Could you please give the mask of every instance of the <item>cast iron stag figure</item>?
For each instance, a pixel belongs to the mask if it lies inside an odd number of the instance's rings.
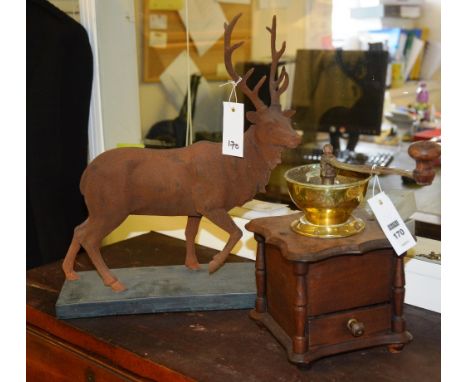
[[[287,88],[289,80],[285,68],[276,76],[278,63],[287,46],[284,41],[280,50],[276,51],[276,18],[273,16],[272,27],[267,29],[271,35],[272,61],[269,82],[271,105],[267,107],[258,96],[259,89],[266,80],[266,75],[251,90],[246,84],[254,69],[249,70],[242,79],[233,68],[232,53],[244,43],[239,42],[231,46],[232,31],[241,13],[228,24],[224,24],[224,56],[226,69],[234,82],[239,81],[237,86],[254,104],[256,111],[248,112],[247,117],[252,124],[244,134],[244,158],[222,155],[221,143],[201,141],[184,148],[161,150],[134,148],[120,148],[107,151],[97,157],[88,165],[81,178],[80,189],[85,199],[89,214],[88,218],[75,229],[72,241],[62,266],[68,280],[75,280],[80,277],[74,270],[75,257],[81,246],[85,249],[106,286],[110,286],[115,291],[125,290],[125,286],[113,275],[103,260],[100,251],[100,245],[103,238],[123,222],[128,215],[188,216],[186,231],[186,267],[195,270],[199,268],[194,241],[203,215],[230,235],[224,248],[212,258],[208,265],[209,273],[215,272],[222,266],[230,252],[243,234],[228,214],[229,210],[250,200],[259,192],[264,192],[272,169],[281,162],[281,153],[286,148],[295,148],[300,142],[301,138],[291,126],[290,117],[294,114],[293,110],[282,111],[279,98]]]

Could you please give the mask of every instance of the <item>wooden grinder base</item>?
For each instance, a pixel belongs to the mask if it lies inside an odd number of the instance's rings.
[[[346,238],[332,239],[310,238],[296,234],[289,228],[290,224],[299,215],[257,219],[250,221],[246,228],[254,233],[258,244],[256,264],[256,279],[257,293],[255,309],[251,311],[250,317],[264,325],[285,348],[290,361],[299,365],[306,365],[324,356],[386,344],[390,352],[399,352],[413,337],[405,328],[403,306],[405,289],[403,257],[396,255],[377,223],[365,215],[364,211],[357,211],[356,215],[366,221],[366,228],[360,233]]]

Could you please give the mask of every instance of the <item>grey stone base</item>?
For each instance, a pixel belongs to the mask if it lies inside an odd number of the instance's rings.
[[[112,271],[128,288],[125,292],[116,293],[110,288],[105,286],[96,271],[78,272],[80,279],[75,281],[65,281],[56,304],[56,317],[63,319],[117,315],[165,312],[240,309],[254,308],[256,292],[255,279],[255,265],[252,261],[247,263],[226,263],[223,267],[213,274],[208,273],[207,265],[203,265],[199,271],[192,271],[183,266],[167,266],[113,269]]]

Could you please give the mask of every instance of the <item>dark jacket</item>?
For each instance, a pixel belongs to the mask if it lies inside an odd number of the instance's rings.
[[[27,268],[51,262],[64,257],[71,239],[74,227],[82,222],[86,216],[86,208],[79,190],[79,181],[82,173],[87,164],[88,122],[93,70],[92,54],[86,31],[80,24],[45,0],[27,0],[27,31],[26,36],[27,74],[26,170],[27,200]]]

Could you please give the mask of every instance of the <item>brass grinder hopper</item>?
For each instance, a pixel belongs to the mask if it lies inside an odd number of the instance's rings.
[[[320,164],[295,167],[284,173],[287,183],[290,196],[293,201],[304,213],[302,217],[292,223],[291,227],[295,232],[307,236],[329,238],[350,236],[363,230],[365,226],[364,220],[352,216],[353,210],[360,204],[365,197],[370,177],[369,175],[338,169],[335,179],[334,184],[323,184],[320,175]]]
[[[433,165],[435,160],[441,156],[440,144],[428,141],[413,143],[408,150],[410,156],[416,160],[416,169],[411,171],[387,167],[345,164],[340,162],[333,156],[331,145],[324,145],[324,152],[320,164],[304,165],[290,169],[284,175],[286,180],[290,196],[295,205],[305,213],[300,218],[292,222],[291,229],[299,234],[312,237],[329,238],[337,238],[351,236],[364,230],[365,224],[363,220],[352,215],[353,212],[365,198],[371,174],[395,174],[414,179],[420,185],[430,185],[435,175]]]

